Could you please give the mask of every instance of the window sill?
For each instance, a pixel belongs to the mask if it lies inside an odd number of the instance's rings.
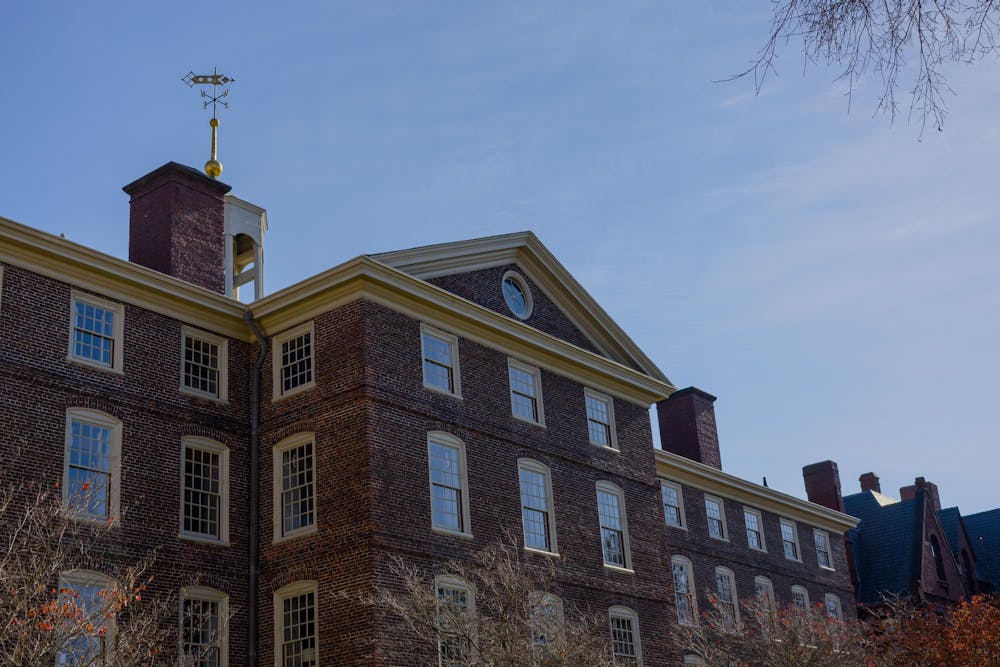
[[[66,360],[70,363],[88,368],[121,376],[124,376],[124,371],[120,368],[103,364],[71,355],[68,355]]]
[[[228,398],[225,398],[204,392],[199,391],[185,386],[181,386],[178,391],[184,395],[209,401],[220,404],[227,405],[229,404]]]
[[[620,449],[616,447],[590,441],[589,444],[599,449],[619,454],[621,453]]]
[[[432,532],[435,533],[446,536],[455,537],[469,540],[474,539],[473,535],[470,533],[458,531],[437,527],[432,527]]]
[[[423,385],[424,389],[440,395],[447,396],[459,400],[463,400],[462,395],[458,392],[449,391],[437,386],[425,383]]]
[[[604,562],[604,568],[609,571],[616,572],[622,574],[634,575],[635,571],[630,568],[625,568],[618,566],[612,565]]]
[[[688,529],[686,525],[680,524],[681,525],[677,524],[666,523],[665,521],[665,526],[672,529],[687,531]]]
[[[752,546],[749,546],[750,550],[760,553],[768,553],[766,549],[767,548],[760,548]]]
[[[835,568],[828,566],[820,565],[819,568],[826,571],[831,572],[836,572]]]
[[[285,399],[305,392],[315,388],[315,379],[303,385],[298,386],[282,393],[273,395],[272,402],[278,402]]]
[[[207,536],[192,534],[182,532],[178,534],[178,539],[199,543],[224,547],[232,546],[228,540],[229,539],[224,540]]]
[[[512,413],[512,417],[516,420],[523,423],[542,428],[546,428],[544,421],[539,420],[539,421],[527,419],[527,418],[516,415]]]
[[[710,538],[719,541],[725,542],[729,542],[731,541],[727,538],[729,537],[724,537],[709,535]]]
[[[305,528],[301,528],[283,535],[276,535],[273,537],[272,544],[278,544],[290,541],[302,537],[314,534],[318,531],[315,523]]]
[[[531,547],[525,546],[524,548],[525,552],[530,553],[537,554],[543,556],[549,557],[560,558],[560,554],[555,551],[550,551],[542,549]]]
[[[791,558],[786,555],[785,558],[788,561],[799,563],[803,563],[802,562],[801,558]]]

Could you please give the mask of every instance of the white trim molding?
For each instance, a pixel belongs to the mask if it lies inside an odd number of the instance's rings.
[[[103,412],[86,408],[72,407],[66,410],[62,492],[63,504],[70,517],[76,520],[119,525],[121,517],[121,476],[122,422],[116,418]],[[92,515],[84,508],[74,507],[74,500],[71,496],[71,468],[107,474],[108,493],[106,509],[103,515]],[[95,427],[109,432],[108,471],[103,471],[94,467],[91,461],[87,460],[87,465],[71,465],[72,451],[75,433],[74,424],[80,425],[79,434],[80,438],[93,437],[93,432],[88,437],[84,432],[84,427]],[[90,482],[84,482],[81,487],[81,491],[92,491]],[[89,496],[85,496],[81,499],[87,503],[91,502]],[[93,445],[80,442],[81,447]]]
[[[317,478],[317,455],[315,434],[311,432],[301,432],[288,437],[275,444],[272,449],[272,501],[273,543],[279,542],[314,533],[318,530]],[[308,446],[310,459],[308,484],[311,488],[312,510],[312,523],[284,532],[284,504],[283,500],[284,490],[283,486],[284,474],[283,455],[289,451]],[[303,465],[300,456],[299,465]],[[297,474],[304,474],[301,469]],[[301,496],[298,502],[303,502]]]
[[[181,335],[180,382],[179,390],[183,393],[223,403],[228,403],[228,339],[184,325],[183,324]],[[215,394],[186,385],[187,349],[187,342],[188,338],[215,346],[217,350],[216,384],[217,390]]]
[[[230,488],[229,469],[230,449],[220,442],[200,436],[183,436],[181,440],[180,475],[180,513],[179,538],[223,545],[229,545],[229,504]],[[186,530],[184,525],[186,516],[185,508],[187,468],[187,450],[195,450],[209,453],[218,457],[219,477],[219,504],[217,522],[218,527],[216,535]]]
[[[310,390],[316,386],[316,341],[313,321],[309,321],[272,336],[271,364],[272,368],[272,400],[276,401]],[[308,379],[286,390],[284,388],[283,373],[285,366],[282,362],[283,346],[290,341],[303,336],[308,336],[309,353],[308,358]]]
[[[318,582],[314,580],[304,580],[289,584],[274,592],[273,596],[274,642],[274,667],[282,667],[285,663],[283,659],[284,631],[283,619],[284,615],[284,602],[289,599],[302,596],[311,595],[313,608],[312,635],[314,646],[309,664],[320,665],[320,634],[319,630],[320,610],[320,600],[318,590]],[[300,635],[299,640],[303,639]]]

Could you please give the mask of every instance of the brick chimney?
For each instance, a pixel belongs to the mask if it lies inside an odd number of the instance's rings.
[[[675,392],[668,398],[657,403],[657,413],[662,449],[721,470],[721,460],[714,408],[715,396],[694,387],[689,387]]]
[[[881,493],[880,480],[876,474],[872,472],[868,472],[861,475],[859,478],[860,487],[862,492],[866,492],[873,491]]]
[[[935,512],[939,512],[941,507],[937,485],[931,482],[927,482],[924,477],[917,477],[914,484],[905,487],[901,487],[899,491],[901,500],[911,500],[915,498],[917,492],[922,490],[930,498],[932,506]]]
[[[224,195],[232,188],[192,168],[170,162],[122,188],[130,197],[130,222],[129,261],[152,269],[222,294],[226,293],[224,213]]]
[[[841,489],[838,466],[835,462],[829,460],[804,466],[802,470],[803,478],[808,500],[813,503],[841,512],[845,511]]]

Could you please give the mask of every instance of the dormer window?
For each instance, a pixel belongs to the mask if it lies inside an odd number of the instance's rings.
[[[514,271],[509,271],[503,275],[502,284],[502,291],[505,302],[512,313],[519,319],[526,319],[531,315],[533,305],[530,291],[523,277]]]

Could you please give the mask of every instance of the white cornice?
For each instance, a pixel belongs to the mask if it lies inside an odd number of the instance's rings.
[[[746,504],[754,508],[766,510],[785,517],[837,533],[843,533],[859,524],[859,519],[814,503],[753,483],[715,468],[663,450],[655,450],[655,457],[657,474],[666,479],[684,484]]]
[[[667,377],[641,350],[532,232],[518,232],[504,235],[426,246],[406,250],[370,255],[372,259],[424,280],[438,276],[514,263],[524,269],[529,276],[591,341],[605,355],[657,379],[669,384]]]
[[[7,219],[0,216],[0,261],[166,315],[204,329],[237,339],[250,340],[250,334],[243,320],[244,305],[237,301],[133,263],[128,262]]]
[[[265,332],[272,335],[340,305],[363,298],[379,303],[418,320],[438,327],[632,402],[646,406],[669,395],[674,389],[670,384],[620,363],[583,349],[488,309],[368,257],[361,256],[252,304],[251,310]]]

